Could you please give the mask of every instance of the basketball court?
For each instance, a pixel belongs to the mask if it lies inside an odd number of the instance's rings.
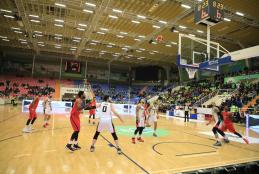
[[[16,125],[23,125],[27,115],[20,113],[21,108],[5,107],[1,107],[1,138],[0,143],[1,163],[0,168],[3,173],[39,173],[69,173],[73,172],[80,173],[175,173],[194,170],[249,162],[259,160],[259,147],[258,143],[259,139],[259,135],[251,131],[250,136],[256,139],[255,143],[247,145],[242,142],[237,142],[238,138],[233,138],[230,144],[224,144],[224,146],[219,148],[213,146],[214,141],[213,136],[204,134],[204,132],[210,132],[212,127],[198,122],[191,122],[184,124],[182,120],[176,118],[167,119],[163,116],[159,121],[158,138],[154,137],[149,132],[151,128],[147,128],[144,132],[144,143],[131,144],[131,139],[135,126],[135,120],[130,118],[126,119],[123,125],[115,119],[114,123],[118,134],[123,154],[117,155],[111,135],[108,133],[102,133],[96,146],[96,150],[93,154],[89,150],[92,138],[96,129],[96,125],[89,125],[86,118],[82,116],[82,130],[80,133],[80,140],[81,150],[72,153],[65,150],[64,146],[65,140],[69,138],[71,132],[71,128],[67,117],[63,115],[54,115],[51,127],[44,129],[40,123],[35,125],[35,131],[31,134],[21,134],[21,128]],[[238,131],[245,134],[244,127],[237,126]],[[40,115],[39,119],[43,119]]]
[[[229,89],[213,89],[196,101],[181,103],[184,94],[179,92],[180,99],[163,103],[161,98],[166,92],[192,88],[186,82],[194,84],[200,80],[212,80],[219,75],[240,71],[239,61],[243,68],[255,67],[255,74],[232,79],[224,78],[230,85],[237,79],[248,84],[255,84],[259,82],[258,68],[259,46],[259,17],[258,12],[259,6],[256,0],[243,1],[239,0],[106,0],[75,0],[71,1],[61,0],[50,1],[16,0],[0,0],[0,83],[0,174],[59,174],[63,173],[126,174],[212,173],[213,169],[227,173],[236,172],[238,167],[253,165],[258,167],[259,155],[259,114],[245,113],[251,105],[239,108],[238,112],[244,113],[245,123],[234,125],[237,131],[250,141],[246,145],[242,139],[226,131],[230,143],[224,143],[223,139],[220,147],[214,145],[215,139],[211,125],[206,125],[212,114],[212,109],[207,106],[215,102],[221,104],[237,94],[239,88]],[[81,107],[86,110],[86,102],[91,102],[95,95],[101,103],[106,95],[115,95],[111,99],[117,109],[123,116],[124,124],[116,118],[113,119],[122,154],[118,156],[113,139],[109,132],[101,132],[94,151],[90,152],[91,143],[98,126],[88,123],[88,110],[81,114],[81,128],[78,141],[82,149],[71,152],[64,148],[72,141],[71,132],[70,115],[78,91],[83,91],[86,96]],[[143,135],[144,142],[131,143],[136,126],[136,103],[142,99],[150,103],[158,100],[161,106],[168,102],[171,106],[159,114],[157,136],[153,136],[153,126],[144,128]],[[51,117],[48,128],[44,120],[42,98],[37,109],[38,120],[28,118],[32,99],[43,89],[49,90],[44,96],[54,94],[51,109]],[[193,106],[189,122],[183,122],[184,107]],[[259,98],[257,90],[248,103],[254,106]],[[148,90],[150,86],[160,88],[156,91]],[[33,125],[33,131],[23,131]],[[139,78],[140,74],[148,78]],[[150,65],[151,69],[144,69]]]

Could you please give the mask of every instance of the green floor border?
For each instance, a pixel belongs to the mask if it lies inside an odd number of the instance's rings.
[[[135,126],[116,126],[115,129],[116,129],[116,133],[120,135],[124,135],[129,137],[133,137],[131,136],[133,135],[136,128]],[[153,135],[153,128],[151,127],[146,127],[143,131],[142,135],[145,137],[152,137]],[[165,137],[169,135],[170,134],[168,130],[158,128],[156,132],[156,134],[160,137]]]

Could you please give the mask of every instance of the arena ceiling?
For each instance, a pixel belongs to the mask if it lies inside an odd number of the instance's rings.
[[[183,33],[192,34],[198,37],[206,38],[206,27],[201,25],[194,24],[194,6],[201,0],[0,0],[0,44],[3,52],[10,48],[14,48],[18,50],[31,51],[37,54],[64,55],[75,59],[101,61],[111,61],[129,64],[161,64],[165,65],[175,62],[177,52],[178,36],[179,32]],[[221,0],[225,6],[225,20],[213,27],[211,31],[213,39],[219,42],[230,51],[259,44],[259,3],[255,0],[243,1],[245,0]],[[161,43],[149,43],[158,35],[162,35],[164,39]],[[245,16],[241,16],[235,13],[240,11]],[[183,7],[182,4],[190,6],[190,8]],[[174,27],[174,33],[170,30]]]

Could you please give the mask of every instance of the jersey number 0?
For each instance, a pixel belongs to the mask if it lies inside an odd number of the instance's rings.
[[[102,112],[106,112],[107,110],[107,106],[103,106],[102,111]]]

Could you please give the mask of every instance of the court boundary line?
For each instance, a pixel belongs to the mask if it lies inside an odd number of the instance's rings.
[[[214,153],[218,151],[205,151],[203,152],[192,153],[180,154],[176,154],[176,156],[187,156],[196,155],[205,154]]]
[[[19,115],[17,114],[15,114],[5,119],[0,121],[0,124],[4,122],[9,120],[10,119],[15,117]]]
[[[160,153],[157,149],[156,151],[156,146],[160,145],[161,144],[169,144],[173,143],[178,144],[182,143],[185,144],[193,144],[197,145],[204,146],[212,148],[216,150],[218,150],[218,148],[211,146],[203,144],[188,142],[178,142],[169,141],[165,142],[161,142],[157,143],[152,146],[153,152],[154,150],[157,154],[162,155],[164,154]],[[218,151],[214,151],[212,152],[216,152]],[[181,155],[177,155],[175,156],[179,156]]]
[[[215,141],[215,139],[211,138],[207,138],[197,134],[193,134],[188,132],[181,131],[181,132],[187,134],[195,136],[201,138],[206,139],[211,141]],[[242,147],[240,147],[240,146],[229,143],[227,144],[237,148],[240,148],[245,150],[254,152],[259,153],[259,151],[253,150],[254,149],[249,149]],[[180,131],[175,129],[176,131],[180,132]]]
[[[145,169],[143,168],[145,167],[143,167],[130,157],[122,151],[122,153],[127,159],[133,163],[138,167],[144,172],[147,174],[150,174],[150,172],[149,172]],[[113,145],[114,148],[116,148],[113,143],[112,143],[102,135],[100,134],[101,137],[107,142]]]

